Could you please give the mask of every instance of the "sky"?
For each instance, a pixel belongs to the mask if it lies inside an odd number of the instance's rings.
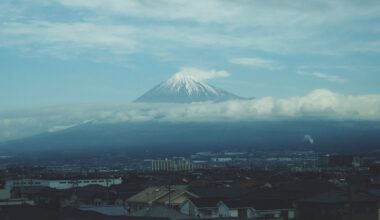
[[[245,103],[226,103],[213,105],[219,116],[210,110],[202,118],[228,118],[237,112],[248,118],[279,116],[294,117],[317,112],[318,116],[333,112],[327,117],[380,120],[379,76],[380,64],[380,2],[376,0],[356,1],[344,0],[294,1],[290,0],[272,1],[238,0],[234,1],[214,0],[203,1],[163,0],[1,0],[0,5],[0,131],[0,141],[29,135],[36,132],[67,126],[107,115],[111,110],[125,120],[131,120],[131,112],[138,112],[135,121],[145,117],[147,106],[131,106],[132,101],[154,86],[176,73],[189,69],[206,74],[202,78],[210,84],[244,97],[256,97],[256,101]],[[175,108],[181,113],[176,119],[183,118],[184,112],[195,107],[182,105]],[[128,117],[117,110],[121,105],[128,110]],[[198,113],[206,107],[195,104]],[[283,108],[284,103],[297,107]],[[163,106],[161,110],[167,113],[168,107]],[[169,113],[167,119],[177,114]],[[193,121],[200,118],[187,117]]]

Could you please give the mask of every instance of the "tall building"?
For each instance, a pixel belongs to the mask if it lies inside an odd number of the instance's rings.
[[[166,159],[164,160],[153,160],[151,161],[151,165],[152,171],[156,172],[163,171],[191,171],[195,168],[199,168],[194,166],[191,161],[183,159],[176,160]]]

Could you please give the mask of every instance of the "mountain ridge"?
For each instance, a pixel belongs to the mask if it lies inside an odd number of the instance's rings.
[[[75,155],[80,153],[93,155],[102,152],[116,153],[127,152],[132,154],[139,153],[144,155],[148,152],[155,155],[166,155],[170,153],[174,155],[180,155],[186,152],[191,153],[199,151],[209,151],[238,150],[246,151],[255,150],[267,151],[276,150],[313,150],[318,152],[335,153],[357,153],[372,152],[377,149],[380,138],[378,134],[380,130],[379,123],[371,122],[347,122],[325,121],[286,121],[258,122],[242,122],[178,123],[158,122],[103,124],[95,124],[89,123],[55,132],[49,132],[27,138],[0,143],[0,155],[56,155],[71,154]],[[306,133],[313,138],[313,143],[304,140]]]

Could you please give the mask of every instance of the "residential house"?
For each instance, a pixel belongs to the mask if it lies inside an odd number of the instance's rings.
[[[126,203],[130,210],[130,212],[134,212],[139,210],[143,208],[151,206],[153,204],[159,204],[166,205],[177,208],[189,198],[197,198],[198,196],[188,191],[187,192],[188,185],[173,185],[169,186],[149,187],[126,200]]]
[[[200,218],[212,218],[219,217],[219,211],[217,205],[221,200],[222,199],[216,198],[193,198],[186,200],[179,208],[180,212],[191,217]]]
[[[186,219],[190,218],[190,216],[183,214],[171,207],[165,205],[153,204],[152,205],[144,208],[132,213],[130,213],[130,216],[139,217],[154,217],[167,218],[171,220],[177,220]]]
[[[375,196],[370,193],[363,191],[355,191],[348,190],[344,191],[334,191],[322,194],[305,199],[301,200],[297,203],[299,214],[299,219],[316,220],[322,219],[327,220],[339,220],[343,219],[358,220],[378,220],[379,216],[378,211],[378,200]]]

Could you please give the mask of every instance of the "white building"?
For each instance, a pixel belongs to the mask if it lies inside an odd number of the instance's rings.
[[[108,187],[112,185],[117,185],[122,183],[122,179],[120,178],[102,178],[98,179],[77,179],[73,180],[67,179],[54,180],[44,179],[26,179],[12,180],[8,180],[7,183],[8,184],[13,187],[28,187],[32,186],[41,187],[48,187],[58,189],[67,189],[77,187],[82,187],[95,184],[96,185],[100,185],[106,187]]]

